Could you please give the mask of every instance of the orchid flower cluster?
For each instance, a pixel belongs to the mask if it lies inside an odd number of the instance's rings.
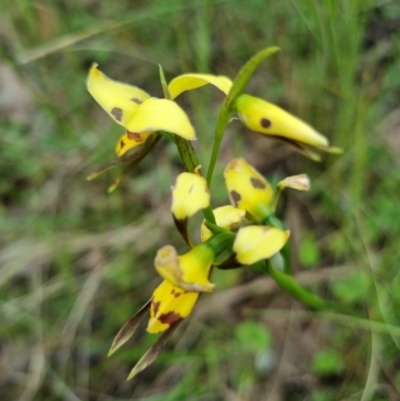
[[[131,337],[144,317],[149,314],[147,329],[148,333],[162,333],[154,344],[139,361],[130,373],[128,380],[144,369],[155,360],[171,334],[182,321],[189,316],[201,294],[212,292],[215,286],[210,280],[213,268],[226,269],[247,266],[267,272],[288,293],[315,308],[323,308],[324,302],[298,285],[290,274],[290,269],[281,270],[271,265],[271,258],[277,256],[287,244],[290,233],[274,214],[282,189],[289,188],[305,191],[311,186],[308,177],[304,174],[289,177],[279,182],[275,188],[252,166],[244,158],[236,158],[229,162],[224,171],[225,182],[230,204],[212,209],[210,186],[221,140],[227,125],[235,115],[250,130],[282,140],[310,158],[318,160],[319,156],[311,148],[337,153],[338,149],[329,146],[328,140],[309,125],[277,106],[243,92],[248,80],[260,62],[279,49],[270,47],[259,52],[245,64],[233,81],[227,77],[193,73],[180,75],[167,84],[160,66],[161,83],[165,98],[161,99],[152,97],[140,88],[109,79],[94,63],[90,70],[87,85],[89,92],[114,121],[124,128],[124,132],[117,142],[115,150],[119,159],[98,170],[90,179],[119,163],[128,163],[123,174],[110,189],[115,190],[122,177],[150,152],[162,137],[176,144],[186,171],[179,174],[172,189],[172,216],[176,226],[190,250],[181,256],[172,245],[163,246],[155,255],[154,266],[162,280],[149,301],[132,317],[128,320],[115,337],[109,355],[113,353]],[[208,84],[214,86],[225,95],[214,133],[214,144],[206,179],[200,172],[201,168],[191,142],[197,139],[195,130],[185,112],[174,100],[182,93]],[[201,210],[205,216],[201,228],[201,243],[194,244],[188,231],[188,220]]]

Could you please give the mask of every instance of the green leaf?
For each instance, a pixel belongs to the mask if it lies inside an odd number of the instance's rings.
[[[311,369],[316,373],[320,375],[326,375],[337,374],[341,372],[344,367],[344,363],[342,358],[339,353],[332,349],[325,349],[318,352],[314,357],[311,363]]]
[[[302,264],[306,267],[315,267],[318,263],[320,259],[320,252],[316,242],[315,234],[311,233],[307,233],[303,238],[300,243],[298,254],[299,259]]]
[[[353,272],[344,279],[336,281],[332,285],[332,290],[336,298],[340,300],[341,302],[350,303],[361,301],[365,299],[368,295],[371,282],[370,276],[365,272]]]
[[[257,351],[270,348],[272,341],[272,337],[270,331],[263,325],[257,322],[248,321],[244,321],[237,326],[236,330],[235,335],[239,343],[245,348],[253,352],[257,352]]]
[[[256,69],[261,62],[273,54],[277,53],[280,49],[277,47],[269,47],[262,50],[257,53],[243,66],[234,79],[232,87],[228,95],[224,104],[230,108],[233,103],[238,96],[242,93],[249,79]]]

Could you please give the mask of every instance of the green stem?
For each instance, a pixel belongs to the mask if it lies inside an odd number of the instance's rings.
[[[302,287],[297,283],[293,277],[274,268],[266,260],[265,267],[265,271],[272,277],[279,287],[280,287],[296,299],[300,301],[310,307],[317,310],[326,309],[332,309],[332,305],[331,305]]]
[[[218,118],[214,135],[214,139],[212,152],[208,168],[207,175],[207,183],[210,188],[213,172],[215,167],[219,152],[220,146],[225,130],[230,118],[231,114],[228,107],[227,102],[227,98],[226,98],[220,110]]]
[[[240,69],[233,82],[230,92],[225,99],[221,108],[219,114],[214,135],[214,140],[212,152],[208,168],[207,177],[207,181],[210,188],[213,173],[218,156],[220,145],[227,125],[233,112],[233,106],[236,99],[243,91],[249,79],[258,65],[266,58],[280,50],[276,47],[270,47],[260,51],[256,54]]]
[[[194,149],[191,142],[175,134],[174,138],[182,161],[187,172],[194,173],[199,164],[198,158]],[[169,100],[172,100],[165,77],[162,67],[159,64],[160,79],[165,98]],[[209,222],[214,224],[216,223],[214,215],[211,206],[208,206],[203,212],[205,219]]]

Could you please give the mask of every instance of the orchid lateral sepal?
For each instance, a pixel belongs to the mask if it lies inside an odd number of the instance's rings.
[[[181,319],[171,325],[167,330],[163,332],[159,338],[156,341],[146,352],[140,359],[131,371],[126,381],[128,381],[134,378],[137,374],[141,372],[154,362],[165,346],[166,342],[171,336],[181,322]]]
[[[118,332],[114,339],[110,349],[107,356],[109,357],[118,349],[129,340],[134,333],[147,312],[149,311],[150,307],[150,299],[146,304],[127,321],[121,328]]]
[[[86,177],[86,181],[90,181],[96,178],[118,165],[131,162],[138,161],[142,160],[154,147],[159,141],[162,137],[155,133],[147,139],[143,145],[140,150],[126,157],[114,160],[103,165],[93,172]]]

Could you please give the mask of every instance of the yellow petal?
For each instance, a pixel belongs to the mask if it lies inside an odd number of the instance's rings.
[[[328,140],[309,125],[303,121],[277,106],[264,100],[245,94],[241,94],[236,101],[236,107],[239,118],[248,128],[256,132],[284,138],[309,145],[323,148],[329,146]]]
[[[243,219],[245,215],[245,210],[242,210],[230,205],[226,205],[217,208],[213,210],[216,221],[216,225],[220,227],[225,228],[231,230],[240,223]],[[208,239],[213,235],[211,231],[207,228],[204,220],[201,227],[201,241],[204,242]]]
[[[221,90],[226,96],[230,90],[232,85],[232,81],[228,77],[222,76],[218,76],[207,74],[190,73],[181,75],[175,78],[169,83],[168,88],[171,95],[172,99],[174,99],[182,93],[189,90],[196,89],[205,85],[210,84]]]
[[[148,333],[157,333],[167,330],[171,325],[188,316],[191,312],[199,296],[199,293],[186,292],[179,288],[173,285],[165,279],[156,289],[153,294],[150,311],[150,318],[147,329]]]
[[[98,69],[96,63],[94,63],[90,70],[87,82],[87,86],[88,90],[93,97],[100,105],[111,117],[116,122],[126,128],[137,108],[142,102],[150,97],[146,92],[136,87],[113,80],[109,78]]]
[[[148,137],[153,133],[151,132],[133,133],[128,131],[120,137],[115,147],[115,151],[118,157],[123,156],[127,151],[140,145],[144,143]]]
[[[284,231],[274,227],[260,226],[249,226],[239,229],[239,230],[234,243],[233,249],[236,254],[236,258],[240,264],[250,265],[260,260],[267,259],[274,255],[276,253],[280,251],[287,241],[289,237],[289,231]]]
[[[147,131],[158,131],[160,130],[170,132],[189,140],[195,140],[196,138],[195,132],[185,112],[175,102],[166,99],[150,98],[138,106],[131,121],[128,123],[127,127],[128,131],[139,133]]]
[[[193,215],[197,212],[209,206],[210,202],[210,194],[208,189],[206,180],[202,177],[196,174],[184,172],[178,175],[175,186],[172,189],[172,205],[171,209],[174,216],[177,220],[183,220]]]
[[[238,158],[231,161],[227,166],[224,173],[225,180],[227,188],[232,204],[238,208],[246,211],[255,217],[262,219],[268,214],[268,207],[273,195],[273,191],[270,185],[260,173],[251,166],[242,158]]]
[[[199,244],[193,248],[186,254],[179,256],[175,248],[171,246],[165,246],[158,251],[154,262],[156,270],[162,277],[181,289],[190,292],[211,292],[215,285],[210,283],[208,279],[212,263],[215,257],[214,252],[207,244]]]

